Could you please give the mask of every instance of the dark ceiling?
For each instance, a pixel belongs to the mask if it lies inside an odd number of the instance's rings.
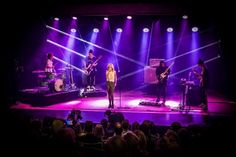
[[[210,15],[227,14],[231,11],[229,8],[234,5],[217,1],[208,2],[207,0],[188,1],[180,0],[176,1],[170,0],[121,0],[101,0],[94,2],[91,0],[49,0],[51,1],[43,0],[35,0],[33,1],[25,2],[21,1],[17,3],[12,3],[6,4],[8,8],[8,13],[18,13],[16,14],[28,13],[25,15],[31,15],[38,14],[46,16],[55,15],[90,15],[110,15],[131,14],[166,15],[181,14],[184,12],[191,14],[206,14]]]
[[[1,17],[2,22],[1,26],[3,43],[2,58],[6,58],[2,61],[4,66],[2,68],[7,71],[2,73],[10,75],[5,77],[4,85],[12,84],[12,77],[9,69],[13,68],[14,63],[13,62],[15,58],[21,54],[20,49],[30,51],[31,44],[26,43],[25,47],[22,46],[22,42],[26,36],[30,34],[32,28],[37,25],[40,18],[38,17],[50,17],[58,15],[64,16],[91,15],[123,15],[127,14],[144,15],[176,15],[185,13],[193,17],[192,19],[203,20],[203,23],[213,19],[217,25],[222,41],[222,49],[223,53],[222,60],[229,67],[225,69],[230,71],[230,70],[236,63],[233,56],[235,43],[232,39],[234,36],[231,28],[235,28],[235,22],[233,22],[236,8],[233,1],[229,2],[223,1],[219,2],[218,0],[211,1],[205,0],[189,1],[183,0],[156,0],[153,2],[155,0],[121,0],[117,1],[111,0],[97,0],[100,2],[93,2],[93,0],[33,0],[29,1],[23,0],[16,2],[9,0],[0,6],[2,6],[1,12],[2,18]],[[235,77],[231,71],[228,76],[224,76],[230,79],[227,80],[229,89],[236,90],[232,87],[235,85]],[[12,91],[8,85],[5,91]],[[38,40],[36,36],[34,40]]]

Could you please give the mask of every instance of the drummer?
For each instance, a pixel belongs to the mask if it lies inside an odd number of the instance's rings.
[[[47,60],[46,64],[45,69],[46,78],[49,79],[53,79],[54,78],[56,73],[55,68],[53,64],[53,54],[52,53],[48,53],[47,56]]]

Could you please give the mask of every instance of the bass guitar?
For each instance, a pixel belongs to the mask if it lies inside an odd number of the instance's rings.
[[[87,66],[84,70],[85,75],[90,75],[90,74],[94,69],[94,68],[97,64],[98,62],[102,57],[103,56],[99,56],[95,61]]]
[[[197,71],[196,69],[192,69],[193,73],[200,81],[200,86],[203,86],[203,79],[202,75],[198,72]]]

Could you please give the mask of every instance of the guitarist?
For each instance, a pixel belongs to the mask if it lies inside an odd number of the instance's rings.
[[[158,67],[156,69],[156,74],[158,82],[157,85],[157,98],[156,102],[159,103],[161,96],[163,97],[163,105],[165,105],[166,97],[166,91],[167,83],[168,75],[170,74],[170,70],[166,65],[164,61],[160,61],[160,63]]]
[[[208,110],[207,92],[208,78],[208,70],[203,60],[199,59],[198,61],[198,65],[201,69],[201,73],[199,73],[195,70],[193,70],[193,73],[197,76],[200,81],[200,90],[201,104],[198,106],[202,107],[203,110],[206,111]]]
[[[88,56],[86,58],[86,70],[90,73],[87,76],[87,88],[90,89],[95,89],[95,78],[97,70],[96,65],[97,67],[97,63],[93,64],[96,59],[96,58],[93,53],[93,51],[91,48],[88,53]]]

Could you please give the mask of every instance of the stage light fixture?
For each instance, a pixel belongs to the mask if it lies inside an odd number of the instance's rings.
[[[149,32],[149,29],[148,28],[144,28],[143,31],[144,32]]]
[[[198,27],[193,27],[192,30],[192,32],[197,32],[198,31]]]
[[[173,28],[172,27],[168,27],[170,28],[167,28],[167,32],[173,32]]]
[[[127,16],[127,19],[132,19],[132,16]]]
[[[95,33],[99,32],[99,29],[98,28],[94,28],[93,31],[93,32],[97,32]]]
[[[117,28],[116,31],[118,32],[122,32],[122,29],[121,28]]]
[[[76,32],[76,29],[73,28],[72,27],[71,32]]]
[[[188,16],[187,15],[183,15],[182,18],[184,19],[188,19]]]

